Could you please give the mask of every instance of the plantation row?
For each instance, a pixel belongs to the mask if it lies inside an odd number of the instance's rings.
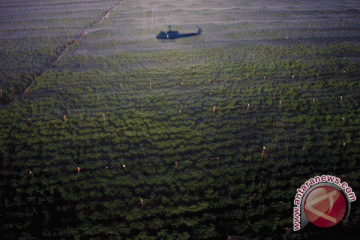
[[[39,10],[39,6],[33,6],[35,10],[32,14],[28,14],[28,7],[25,5],[12,8],[11,6],[2,11],[2,15],[6,16],[4,27],[0,29],[1,42],[0,53],[0,63],[2,67],[0,74],[0,89],[2,89],[2,95],[0,95],[0,104],[7,104],[14,99],[15,95],[19,95],[34,81],[34,77],[38,76],[46,70],[50,65],[56,61],[63,51],[80,38],[84,34],[84,30],[99,22],[104,15],[108,13],[107,6],[111,7],[108,2],[103,4],[104,10],[94,10],[84,11],[84,6],[79,5],[79,8],[73,8],[70,13],[65,5],[66,11],[62,11],[52,12],[52,8],[64,7],[63,3],[52,3],[48,5],[44,1],[41,4],[42,11]],[[92,4],[87,3],[87,7],[91,7]],[[18,17],[19,13],[22,17],[20,21]],[[32,76],[30,81],[28,75]],[[65,3],[71,5],[71,2]]]
[[[72,76],[67,80],[71,80],[58,88],[75,87],[73,83],[79,84],[94,88],[97,80],[89,78],[94,76],[88,68],[97,67],[107,71],[116,69],[120,65],[122,65],[121,72],[125,79],[130,78],[122,83],[114,79],[117,88],[130,82],[134,82],[132,79],[140,78],[144,80],[139,82],[144,87],[152,81],[152,85],[161,84],[165,86],[173,81],[185,82],[185,85],[197,83],[201,81],[213,83],[219,82],[227,84],[231,86],[232,79],[242,83],[248,84],[249,80],[261,78],[268,84],[272,84],[271,78],[276,71],[277,75],[275,81],[284,76],[284,82],[288,83],[301,81],[309,76],[314,76],[326,74],[347,74],[350,72],[356,74],[358,66],[352,62],[344,60],[332,60],[330,63],[327,57],[323,58],[323,62],[317,61],[318,65],[314,65],[312,58],[301,60],[293,61],[288,58],[278,60],[278,62],[270,61],[272,62],[265,61],[267,58],[277,54],[283,54],[288,51],[285,49],[279,53],[272,53],[273,47],[261,47],[262,50],[254,50],[254,56],[251,52],[244,58],[248,61],[238,60],[227,53],[223,53],[224,57],[220,57],[211,58],[214,54],[213,50],[206,53],[191,67],[184,68],[183,66],[190,63],[185,59],[193,59],[193,55],[178,57],[179,53],[178,51],[171,55],[163,55],[171,65],[168,66],[164,65],[149,66],[147,62],[157,59],[150,55],[145,58],[141,55],[137,54],[132,54],[139,57],[131,58],[125,56],[128,54],[121,54],[113,61],[105,61],[98,57],[84,57],[76,55],[72,58],[75,62],[68,62],[66,55],[62,57],[62,63],[67,66],[80,67],[85,70],[85,76],[80,77],[81,82],[74,82]],[[10,52],[2,72],[2,101],[6,102],[14,93],[18,94],[31,82],[37,77],[35,75],[15,74],[13,72],[19,72],[19,67],[14,68],[11,66],[24,66],[20,71],[29,71],[26,66],[35,66],[30,68],[31,72],[38,75],[41,72],[67,47],[72,47],[72,45],[60,45],[61,40],[55,51],[49,49],[42,53],[29,52],[28,62],[21,65],[16,63],[21,59],[16,59],[12,60]],[[167,78],[172,81],[162,82],[154,82],[153,79],[158,77]],[[216,63],[224,60],[229,61],[226,68],[221,67]],[[136,62],[141,65],[136,69],[127,66]],[[51,73],[49,73],[47,84],[53,84]],[[97,73],[106,77],[109,73],[99,72]],[[326,52],[321,53],[318,49],[314,54],[326,54]],[[117,75],[118,70],[113,73],[112,79]],[[298,54],[310,54],[306,52],[298,52]],[[59,67],[59,61],[55,65],[57,70]],[[17,53],[14,57],[24,56]],[[354,49],[349,49],[346,51],[359,51]],[[322,69],[320,72],[313,69]],[[102,63],[96,63],[92,61],[97,61]]]
[[[263,87],[253,87],[245,89],[235,85],[236,89],[213,86],[205,86],[194,93],[191,100],[183,98],[190,93],[191,87],[186,87],[174,86],[174,94],[168,90],[157,89],[149,90],[138,90],[139,94],[132,94],[130,89],[117,92],[113,89],[106,92],[103,97],[95,97],[101,95],[101,88],[98,94],[84,90],[85,94],[90,94],[80,99],[76,98],[74,93],[71,89],[45,92],[33,92],[23,98],[28,102],[24,105],[28,114],[41,119],[44,114],[52,115],[53,112],[60,112],[57,115],[81,108],[89,108],[82,113],[92,112],[94,113],[91,117],[101,116],[101,110],[112,115],[119,114],[136,117],[141,115],[137,111],[143,110],[145,116],[152,118],[157,112],[168,112],[172,117],[179,116],[178,111],[181,110],[181,113],[192,113],[196,110],[203,112],[218,112],[222,114],[229,112],[240,113],[249,113],[258,114],[262,112],[289,112],[293,110],[297,110],[301,112],[318,113],[334,113],[340,111],[350,111],[358,106],[355,92],[358,90],[357,83],[350,84],[354,93],[347,91],[350,87],[343,87],[331,86],[317,89],[310,85],[303,87],[295,88],[295,84],[278,87],[274,89],[267,89]],[[32,101],[35,97],[39,97],[45,100],[49,100],[49,93],[53,93],[60,100],[67,100],[63,103],[53,102],[49,101],[43,104]],[[119,97],[127,99],[130,103],[121,103],[114,101]],[[342,95],[332,96],[337,89],[338,94],[344,94]],[[44,111],[52,107],[54,108],[47,113]]]
[[[173,166],[175,161],[193,160],[205,160],[213,158],[226,156],[234,161],[245,162],[255,162],[263,160],[262,156],[264,151],[266,158],[277,159],[279,155],[286,154],[304,155],[303,151],[323,146],[328,154],[337,154],[344,150],[354,152],[358,151],[358,135],[352,132],[359,126],[352,126],[344,129],[338,128],[341,134],[333,134],[338,130],[330,127],[319,130],[314,134],[310,134],[316,127],[301,130],[285,129],[281,130],[277,128],[271,131],[261,131],[256,125],[253,131],[248,131],[240,137],[238,135],[241,131],[245,131],[250,126],[245,126],[238,129],[239,132],[232,133],[231,128],[216,130],[216,134],[211,136],[210,129],[206,131],[202,130],[188,131],[176,134],[169,131],[165,134],[154,136],[136,132],[131,134],[127,132],[105,133],[98,132],[94,129],[88,129],[91,133],[77,137],[66,132],[62,135],[42,136],[25,132],[18,133],[13,135],[17,143],[14,147],[17,155],[9,155],[17,161],[4,161],[4,167],[12,166],[18,170],[38,170],[49,166],[70,169],[78,167],[89,169],[96,169],[100,167],[125,164],[131,166],[142,164],[144,159],[151,158],[150,162],[157,164],[164,164]],[[26,137],[25,142],[18,137]],[[30,138],[38,137],[35,141]],[[274,132],[272,137],[267,136]],[[298,133],[301,137],[295,138]],[[267,149],[262,151],[264,145]],[[3,148],[4,153],[8,152]],[[199,135],[195,134],[200,131]]]
[[[262,30],[255,30],[244,32],[231,32],[226,35],[231,39],[251,40],[255,40],[259,41],[264,39],[272,41],[277,43],[284,41],[286,42],[289,38],[293,41],[295,39],[300,42],[305,41],[318,41],[325,38],[324,32],[322,32],[317,29],[306,29],[300,28],[295,31],[287,29],[270,29],[266,31]],[[331,31],[332,34],[326,33],[326,39],[330,40],[331,38],[338,39],[339,36],[345,40],[350,40],[358,37],[358,33],[351,29],[347,30],[341,29]]]
[[[124,174],[112,169],[82,172],[65,177],[60,171],[57,175],[53,175],[57,170],[47,171],[33,177],[24,173],[16,182],[8,180],[3,182],[18,189],[14,195],[8,195],[5,200],[7,207],[5,214],[10,213],[9,218],[10,222],[17,218],[23,219],[17,227],[35,235],[37,230],[31,230],[32,225],[42,223],[46,226],[44,236],[63,238],[88,234],[107,238],[111,236],[123,237],[141,237],[142,231],[149,236],[161,237],[157,229],[165,231],[168,236],[175,235],[179,232],[186,232],[193,238],[203,238],[205,233],[198,229],[209,229],[209,224],[214,224],[214,229],[208,237],[218,237],[235,234],[245,234],[253,236],[261,232],[278,232],[271,235],[278,238],[288,236],[283,226],[291,226],[291,221],[288,212],[292,212],[293,193],[307,175],[321,173],[322,169],[314,158],[300,163],[264,163],[251,168],[240,164],[216,164],[217,168],[211,168],[205,172],[201,162],[188,165],[182,164],[176,168],[150,167],[144,172],[144,168],[136,173],[121,169]],[[358,180],[356,172],[346,177],[342,176],[353,187]],[[271,224],[266,219],[268,218],[279,220]],[[287,179],[296,173],[296,177],[287,182]],[[315,151],[303,157],[312,157]],[[234,219],[229,226],[226,220]],[[55,223],[59,227],[55,229],[51,227]],[[12,229],[11,224],[6,224],[7,228]],[[345,153],[344,161],[351,158],[347,158]],[[27,205],[22,205],[25,200]]]
[[[334,73],[339,68],[346,71],[354,68],[354,63],[343,59],[339,59],[338,56],[354,56],[360,51],[358,43],[352,45],[344,43],[322,44],[315,47],[302,44],[285,46],[255,45],[238,46],[227,49],[220,48],[184,50],[178,50],[144,53],[127,53],[125,52],[107,56],[77,55],[75,54],[77,48],[81,48],[82,42],[79,42],[69,47],[61,62],[59,62],[54,66],[60,70],[71,70],[78,69],[79,65],[86,71],[86,67],[96,67],[103,70],[120,69],[124,70],[132,66],[143,67],[147,69],[154,66],[160,70],[160,72],[167,70],[169,74],[171,69],[166,69],[171,66],[176,68],[175,70],[180,68],[184,71],[195,70],[195,65],[200,63],[204,66],[198,65],[199,70],[190,75],[198,75],[205,71],[210,71],[208,75],[219,70],[219,68],[232,70],[233,67],[246,68],[242,70],[253,73],[256,67],[260,68],[266,72],[272,72],[275,70],[281,73],[286,71],[307,70],[314,68],[323,72],[327,70]],[[208,65],[212,66],[217,65],[217,69],[209,69]],[[224,64],[217,64],[222,61],[226,61],[226,68],[224,68]],[[232,71],[225,71],[231,76]],[[177,76],[177,71],[172,74]],[[322,61],[314,61],[315,58]],[[236,71],[232,74],[239,74]],[[271,62],[267,60],[273,58]],[[146,73],[151,75],[151,71]],[[323,63],[326,59],[327,63]]]

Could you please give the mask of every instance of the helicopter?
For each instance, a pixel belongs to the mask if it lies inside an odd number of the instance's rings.
[[[177,31],[173,31],[172,32],[171,27],[169,24],[169,30],[166,32],[162,31],[155,37],[158,39],[175,39],[184,37],[188,37],[196,35],[200,35],[202,30],[202,29],[198,27],[198,32],[192,33],[185,33],[181,34]]]

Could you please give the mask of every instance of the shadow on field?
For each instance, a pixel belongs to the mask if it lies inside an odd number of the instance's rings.
[[[171,27],[169,24],[169,29],[166,33],[163,31],[162,31],[155,37],[158,39],[175,39],[187,37],[198,35],[200,35],[202,30],[201,28],[198,28],[198,32],[191,33],[187,33],[181,34],[177,31],[173,31],[172,32]]]

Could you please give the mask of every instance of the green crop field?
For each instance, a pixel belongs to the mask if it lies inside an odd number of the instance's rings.
[[[356,196],[360,197],[360,4],[351,0],[307,1],[185,0],[123,1],[67,0],[15,1],[5,0],[0,3],[0,154],[1,166],[0,211],[2,239],[318,239],[323,236],[332,239],[359,239],[354,233],[358,230],[360,217],[359,199],[352,203],[348,220],[332,228],[317,228],[310,225],[299,231],[292,231],[295,191],[310,178],[323,175],[333,175],[348,183]],[[182,33],[197,31],[197,25],[204,30],[201,35],[173,40],[158,40],[155,35],[167,29],[168,25]]]

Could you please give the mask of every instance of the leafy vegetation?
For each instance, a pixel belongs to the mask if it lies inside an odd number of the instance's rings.
[[[102,30],[76,37],[69,43],[64,33],[50,44],[45,36],[32,43],[43,47],[38,56],[26,61],[13,55],[11,66],[27,66],[29,60],[47,69],[4,72],[0,97],[5,105],[1,105],[0,112],[1,205],[2,223],[1,230],[3,238],[102,239],[226,239],[230,236],[241,236],[245,239],[296,239],[335,235],[332,229],[292,232],[293,201],[296,191],[306,180],[317,175],[327,174],[342,177],[359,197],[359,117],[360,63],[355,60],[360,54],[360,43],[334,42],[300,43],[296,40],[284,40],[277,35],[278,44],[271,40],[260,43],[239,42],[231,46],[205,47],[143,52],[115,51],[116,47],[128,45],[127,40],[110,41],[115,31]],[[358,224],[360,209],[356,201],[352,206],[349,220],[341,229],[345,239],[350,239]],[[124,10],[134,10],[136,16],[143,12],[143,6],[124,2]],[[111,54],[82,54],[81,49],[95,50],[113,49]],[[11,49],[25,52],[21,44],[31,40],[12,41]],[[295,13],[269,13],[270,17],[289,18]],[[193,43],[191,39],[178,43],[183,45],[202,44],[199,37]],[[110,15],[105,26],[125,15]],[[50,56],[51,46],[56,46],[55,59]],[[105,11],[95,11],[99,19]],[[112,6],[116,6],[114,1],[104,1]],[[145,12],[143,18],[149,18],[150,14]],[[242,38],[233,34],[230,38]],[[259,40],[263,36],[252,35]],[[148,33],[139,31],[141,36]],[[16,61],[25,61],[23,65]]]

